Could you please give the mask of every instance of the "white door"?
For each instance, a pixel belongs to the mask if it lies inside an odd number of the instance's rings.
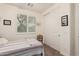
[[[43,22],[44,26],[44,43],[45,43],[55,49],[59,51],[60,51],[60,38],[59,29],[60,31],[59,26],[61,26],[57,23],[59,23],[59,20],[56,20],[55,15],[54,15],[51,13],[45,16],[44,17],[44,24]]]

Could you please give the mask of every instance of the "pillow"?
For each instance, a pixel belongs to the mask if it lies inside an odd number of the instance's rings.
[[[8,43],[8,40],[4,38],[0,38],[0,45]]]

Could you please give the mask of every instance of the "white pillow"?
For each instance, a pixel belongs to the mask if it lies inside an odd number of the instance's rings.
[[[8,43],[8,40],[4,38],[0,38],[0,44],[4,44]]]

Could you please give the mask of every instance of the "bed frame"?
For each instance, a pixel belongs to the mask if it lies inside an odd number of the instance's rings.
[[[10,54],[7,53],[1,56],[43,56],[43,47],[39,46],[37,47],[27,49],[23,49],[18,51],[12,52],[14,53],[8,53]]]

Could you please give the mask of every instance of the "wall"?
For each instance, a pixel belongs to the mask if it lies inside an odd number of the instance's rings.
[[[4,4],[0,4],[0,18],[1,16],[0,23],[0,36],[2,36],[8,39],[9,40],[14,40],[19,39],[26,38],[30,36],[32,36],[36,37],[36,35],[41,33],[42,35],[42,30],[41,26],[43,25],[37,26],[37,27],[36,34],[29,33],[22,34],[18,34],[17,31],[17,14],[19,13],[27,15],[35,16],[37,18],[37,22],[41,24],[40,22],[42,21],[40,21],[42,18],[42,16],[38,13],[26,10],[21,9],[16,7]],[[11,20],[11,26],[3,25],[3,21],[4,19]]]
[[[75,24],[75,29],[76,27],[75,34],[76,34],[75,36],[76,42],[75,40],[76,45],[75,43],[76,48],[75,46],[76,50],[76,53],[75,53],[78,57],[79,55],[79,4],[75,4],[75,21],[76,19]]]
[[[44,14],[44,19],[45,17],[44,22],[44,43],[47,44],[53,48],[54,48],[59,51],[62,53],[60,54],[66,55],[70,55],[70,4],[64,4],[66,3],[62,4],[56,4],[56,5],[53,9],[53,6],[50,11],[49,10],[47,14]],[[68,26],[61,26],[61,16],[63,16],[64,15],[68,15]]]
[[[70,13],[70,55],[74,56],[75,54],[75,3],[74,5],[72,2],[71,6],[70,10],[71,8]]]

